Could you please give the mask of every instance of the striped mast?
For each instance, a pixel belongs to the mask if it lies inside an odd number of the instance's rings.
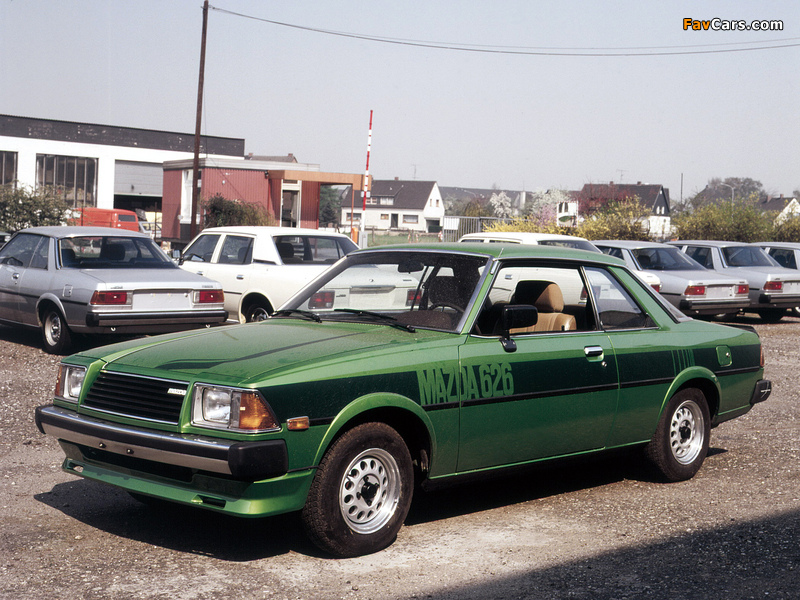
[[[359,246],[364,247],[363,237],[365,229],[365,224],[367,200],[370,196],[370,189],[369,166],[371,146],[372,131],[373,111],[370,109],[370,114],[368,134],[368,138],[366,160],[366,166],[362,190],[362,210],[360,223]]]

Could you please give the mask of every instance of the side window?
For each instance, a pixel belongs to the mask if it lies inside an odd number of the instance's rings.
[[[27,268],[30,264],[38,245],[42,238],[38,235],[30,234],[19,234],[7,243],[0,251],[0,264],[5,264],[10,266]]]
[[[215,248],[221,235],[215,234],[202,235],[193,242],[183,253],[183,259],[186,261],[201,262],[210,262]]]
[[[30,268],[42,269],[46,270],[48,266],[48,258],[49,254],[50,238],[42,237],[34,253],[30,264]]]
[[[346,254],[334,238],[318,237],[306,237],[306,243],[309,251],[307,257],[311,262],[318,263],[331,263],[335,262]]]
[[[253,238],[247,236],[227,235],[224,240],[217,263],[238,264],[238,265],[249,264],[252,260]]]
[[[610,247],[601,247],[602,252],[606,254],[616,258],[623,259],[622,250],[618,248]]]
[[[482,335],[502,335],[502,316],[505,306],[518,304],[534,306],[538,309],[538,320],[536,324],[528,327],[510,330],[511,336],[516,335],[552,332],[583,331],[595,329],[592,317],[587,308],[587,293],[579,269],[574,267],[553,267],[528,264],[513,263],[501,267],[496,276],[483,310],[477,320],[475,333]]]
[[[797,269],[797,262],[795,256],[794,250],[788,249],[776,249],[771,249],[769,253],[781,266],[786,268]]]
[[[685,253],[690,257],[708,269],[713,269],[713,262],[711,254],[711,249],[706,247],[690,247],[692,246],[686,248]]]
[[[652,319],[640,308],[622,285],[605,270],[596,268],[588,268],[586,271],[591,289],[593,298],[602,327],[606,330],[619,329],[632,329],[650,327],[654,326]]]

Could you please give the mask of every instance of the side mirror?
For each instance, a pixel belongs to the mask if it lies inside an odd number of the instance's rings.
[[[181,254],[181,250],[173,249],[171,252],[171,258],[179,264],[181,264],[184,262]]]
[[[506,305],[503,309],[501,317],[502,329],[501,343],[506,352],[513,352],[517,349],[516,344],[510,337],[510,330],[515,329],[529,327],[535,325],[538,321],[538,309],[531,305],[520,305]]]

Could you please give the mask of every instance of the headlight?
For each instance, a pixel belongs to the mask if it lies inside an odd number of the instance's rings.
[[[195,384],[193,394],[192,420],[195,425],[220,429],[248,432],[261,432],[281,429],[277,419],[262,395],[257,390],[232,388],[202,384]]]
[[[86,372],[86,368],[62,363],[59,366],[56,385],[54,394],[56,398],[77,404]]]

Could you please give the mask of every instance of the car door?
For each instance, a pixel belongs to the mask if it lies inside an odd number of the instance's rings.
[[[252,262],[254,241],[254,235],[234,234],[223,234],[218,246],[219,250],[211,262],[206,264],[203,275],[221,284],[225,295],[225,308],[228,312],[230,318],[238,318],[242,296],[249,289],[253,266]]]
[[[609,337],[598,325],[589,301],[581,269],[575,265],[562,267],[524,263],[502,266],[495,277],[489,297],[478,320],[480,334],[472,334],[460,349],[460,376],[457,381],[461,404],[461,422],[458,467],[460,472],[504,465],[602,448],[606,445],[617,407],[618,385],[616,359]],[[539,323],[531,330],[511,331],[512,351],[498,339],[498,320],[505,304],[534,304],[539,310]],[[541,282],[557,284],[562,302],[543,303],[541,298],[522,297],[519,292],[526,287],[538,287]],[[559,325],[539,327],[551,320]]]
[[[0,319],[16,322],[21,322],[20,304],[21,300],[20,282],[30,263],[43,236],[26,233],[21,233],[12,238],[0,251]]]
[[[39,298],[47,292],[52,292],[58,294],[61,290],[54,290],[51,285],[53,272],[49,267],[49,263],[51,252],[52,238],[37,235],[40,239],[34,251],[27,269],[21,275],[18,281],[19,289],[19,320],[28,325],[39,326],[37,310]]]

